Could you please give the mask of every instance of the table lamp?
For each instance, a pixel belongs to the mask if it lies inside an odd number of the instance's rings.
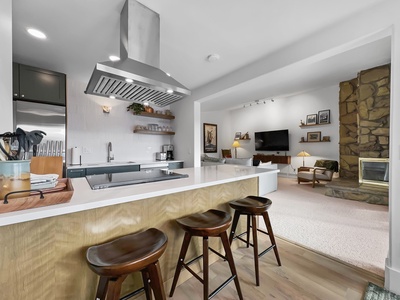
[[[303,168],[305,165],[304,157],[309,157],[310,155],[310,154],[304,151],[304,150],[297,154],[298,157],[303,157]]]
[[[237,148],[240,147],[240,143],[236,140],[235,140],[232,145],[233,148],[235,148],[235,158],[237,158]]]

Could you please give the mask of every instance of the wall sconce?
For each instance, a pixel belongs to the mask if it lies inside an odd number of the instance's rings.
[[[235,150],[235,158],[237,158],[237,148],[240,147],[240,143],[236,140],[235,140],[232,145],[232,146]]]
[[[103,113],[108,113],[106,114],[110,113],[111,109],[111,106],[102,106]]]

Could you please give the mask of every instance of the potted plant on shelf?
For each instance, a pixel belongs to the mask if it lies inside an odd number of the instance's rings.
[[[144,110],[145,112],[145,106],[143,104],[137,103],[133,103],[127,107],[127,111],[133,111],[133,114],[138,115],[140,115]]]

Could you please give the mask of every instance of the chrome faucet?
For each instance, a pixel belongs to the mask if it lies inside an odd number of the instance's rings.
[[[112,144],[110,141],[108,144],[108,151],[107,162],[111,162],[111,160],[114,160],[114,155],[112,153]]]

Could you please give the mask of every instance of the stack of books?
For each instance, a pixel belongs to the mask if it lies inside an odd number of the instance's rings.
[[[58,175],[56,174],[48,174],[40,175],[31,173],[30,175],[31,185],[31,189],[46,189],[53,188],[57,185],[58,181]]]

